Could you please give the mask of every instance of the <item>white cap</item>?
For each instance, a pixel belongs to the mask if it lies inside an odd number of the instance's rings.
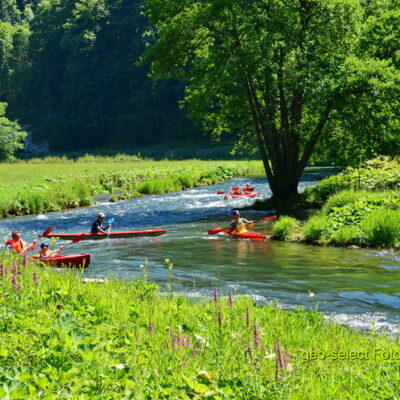
[[[98,214],[98,217],[105,217],[105,214],[101,212]]]

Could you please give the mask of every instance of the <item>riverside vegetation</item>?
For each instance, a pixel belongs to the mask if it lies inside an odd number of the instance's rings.
[[[101,157],[85,156],[74,161],[63,157],[51,157],[10,164],[0,164],[0,213],[2,217],[21,215],[36,214],[64,209],[91,205],[93,201],[92,196],[100,194],[112,194],[112,200],[125,199],[146,194],[159,194],[177,191],[197,186],[214,184],[238,176],[249,174],[260,173],[262,169],[261,163],[254,161],[242,161],[232,162],[216,161],[212,162],[191,160],[187,161],[159,161],[143,160],[135,156],[118,155],[114,157]]]
[[[282,240],[290,240],[297,238],[308,242],[320,244],[368,246],[373,247],[400,248],[400,165],[399,160],[391,160],[383,157],[368,161],[362,168],[348,168],[340,174],[324,179],[316,186],[312,188],[307,188],[302,196],[305,203],[320,207],[318,212],[301,225],[296,219],[286,216],[276,223],[274,228],[276,237]]]
[[[350,399],[357,392],[357,398],[397,398],[400,394],[398,383],[400,345],[384,335],[358,332],[335,323],[315,311],[281,310],[277,304],[265,306],[257,304],[248,296],[237,297],[232,293],[221,294],[215,289],[214,300],[190,301],[184,297],[159,292],[157,285],[146,281],[146,267],[144,263],[144,280],[133,282],[110,280],[102,284],[84,282],[80,273],[69,271],[62,273],[2,253],[0,265],[0,295],[2,299],[0,326],[0,397],[10,399],[156,399],[183,400],[207,398],[212,400],[281,398],[290,399]],[[165,260],[173,282],[173,270],[169,260]]]

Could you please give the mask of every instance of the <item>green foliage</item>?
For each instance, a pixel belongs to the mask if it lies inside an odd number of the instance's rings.
[[[201,121],[204,128],[218,137],[225,133],[239,134],[238,147],[258,147],[273,194],[279,203],[297,196],[297,184],[317,145],[325,137],[331,144],[340,135],[353,144],[352,148],[368,149],[373,155],[382,142],[394,149],[399,140],[390,140],[399,137],[398,111],[400,107],[399,94],[400,72],[394,65],[397,52],[376,53],[376,43],[384,41],[384,32],[374,40],[368,40],[372,27],[369,3],[350,0],[333,1],[319,0],[288,3],[274,0],[248,2],[236,0],[215,3],[215,0],[196,0],[188,2],[146,0],[147,14],[154,28],[155,43],[144,52],[143,62],[151,63],[153,78],[176,78],[188,83],[185,92],[185,101],[193,117]],[[390,10],[391,1],[380,1],[378,9]],[[377,17],[376,26],[382,21]]]
[[[276,398],[321,400],[334,400],[353,396],[366,397],[373,390],[374,398],[397,398],[400,394],[397,384],[398,365],[375,351],[400,352],[399,343],[383,335],[358,332],[324,319],[323,315],[312,310],[307,312],[302,309],[285,310],[273,305],[260,306],[247,296],[234,296],[232,305],[225,297],[219,297],[217,305],[207,299],[193,302],[182,296],[159,295],[157,285],[145,281],[129,282],[109,280],[103,283],[83,282],[83,273],[67,271],[61,273],[32,263],[25,267],[17,260],[15,280],[12,284],[13,257],[2,252],[0,271],[0,295],[2,302],[0,325],[0,397],[14,399],[66,398],[184,400],[206,398],[215,400],[228,399],[250,400]],[[312,359],[311,351],[326,353],[342,351],[346,354],[355,351],[371,355],[363,359]],[[166,260],[165,269],[172,265]]]
[[[379,247],[400,247],[400,207],[395,210],[389,210],[381,209],[364,218],[361,222],[360,226],[365,237],[366,244]]]
[[[399,239],[400,197],[400,191],[371,192],[350,190],[337,193],[330,197],[320,212],[309,220],[302,228],[302,233],[305,240],[312,242],[320,241],[331,244],[342,245],[357,245],[379,247],[396,247],[400,245]]]
[[[319,204],[324,204],[328,199],[333,194],[346,189],[375,191],[396,190],[400,190],[400,164],[398,159],[393,159],[386,157],[379,157],[366,162],[361,168],[357,168],[349,167],[339,174],[323,179],[316,187],[306,189],[305,195],[311,202],[315,202]]]
[[[327,217],[323,215],[315,215],[310,218],[302,227],[302,235],[305,241],[311,242],[315,242],[324,241],[325,236],[329,233],[329,222]]]
[[[11,161],[14,157],[14,153],[18,150],[24,148],[23,141],[26,136],[26,132],[22,131],[18,123],[9,120],[5,115],[6,107],[6,103],[0,103],[0,161]]]
[[[278,240],[291,240],[299,227],[298,222],[295,218],[287,216],[283,216],[274,224],[273,229],[274,234]]]

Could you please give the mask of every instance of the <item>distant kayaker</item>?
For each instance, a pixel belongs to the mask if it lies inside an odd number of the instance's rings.
[[[102,226],[103,220],[104,222],[105,214],[103,213],[99,213],[98,215],[98,219],[94,222],[92,226],[91,233],[95,234],[98,233],[102,233],[107,234],[106,230],[111,227],[111,224],[110,224],[106,226]]]
[[[230,224],[230,228],[231,232],[235,231],[235,233],[239,234],[247,232],[246,226],[250,225],[251,227],[254,223],[254,221],[249,221],[245,218],[241,218],[240,213],[238,210],[233,210],[231,213],[232,217],[233,215],[233,220]]]
[[[37,240],[33,240],[32,244],[28,246],[26,242],[21,239],[21,233],[18,231],[13,231],[11,234],[12,238],[6,242],[6,248],[13,251],[17,253],[22,253],[27,251],[36,249],[36,246]]]
[[[231,195],[241,195],[243,194],[240,188],[241,187],[232,187],[231,191]]]
[[[252,187],[250,183],[246,183],[246,187],[245,185],[244,191],[245,193],[249,193],[254,192],[255,189]]]

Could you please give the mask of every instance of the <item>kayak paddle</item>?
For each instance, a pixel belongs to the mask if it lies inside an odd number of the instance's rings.
[[[226,229],[230,229],[228,228],[223,228],[215,227],[217,228],[213,228],[209,230],[208,229],[208,234],[211,235],[217,234],[217,233],[221,232]],[[264,222],[277,219],[277,216],[273,216],[269,217],[263,218],[259,220],[253,223]]]
[[[82,235],[78,236],[69,243],[64,246],[63,246],[59,249],[57,254],[60,254],[63,249],[68,246],[72,244],[78,243],[79,242],[84,238],[85,234],[80,234]]]
[[[113,217],[108,220],[108,224],[110,225],[115,221],[115,218]],[[109,239],[109,237],[111,230],[111,226],[108,228],[108,234],[106,239]]]
[[[53,227],[51,226],[45,230],[41,235],[38,236],[40,237],[45,237],[50,234],[53,230]]]

